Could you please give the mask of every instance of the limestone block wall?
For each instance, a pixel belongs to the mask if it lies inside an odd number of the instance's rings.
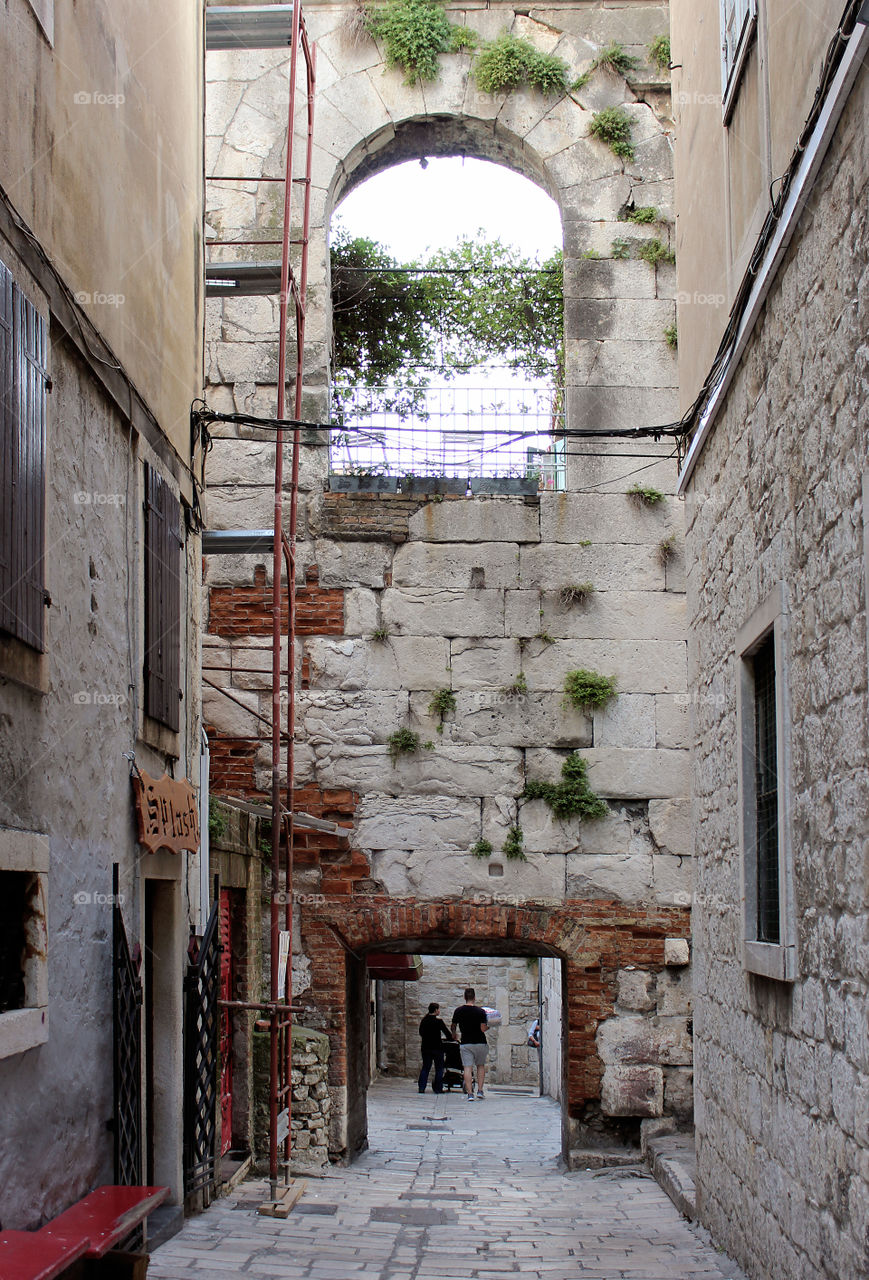
[[[387,982],[383,984],[384,1020],[384,1062],[389,1074],[416,1078],[421,1064],[418,1027],[431,1001],[441,1004],[441,1018],[449,1026],[453,1011],[463,1000],[463,989],[469,985],[475,988],[477,1004],[497,1008],[502,1016],[502,1024],[489,1030],[487,1037],[490,1046],[488,1076],[492,1083],[536,1086],[540,1080],[537,1053],[527,1047],[527,1029],[538,1013],[538,961],[531,957],[468,957],[424,956],[422,974],[417,982]]]
[[[328,1134],[332,1104],[327,1079],[329,1055],[329,1042],[327,1037],[317,1030],[295,1025],[292,1032],[293,1043],[291,1144],[293,1165],[318,1169],[328,1164]],[[268,1170],[269,1152],[269,1036],[267,1031],[256,1031],[254,1035],[254,1051],[256,1092],[255,1109],[255,1143],[254,1150],[257,1166],[263,1171]]]
[[[778,1280],[865,1275],[869,1269],[869,1134],[866,1101],[869,1091],[869,994],[866,963],[867,662],[866,597],[867,496],[865,307],[867,215],[869,78],[862,69],[818,180],[715,428],[702,454],[687,494],[692,707],[696,748],[693,767],[698,889],[693,921],[696,1000],[696,1106],[701,1215],[721,1245],[753,1275]],[[737,628],[783,580],[788,606],[784,675],[789,696],[792,757],[789,774],[797,951],[797,979],[789,985],[747,974],[741,964],[735,643]]]

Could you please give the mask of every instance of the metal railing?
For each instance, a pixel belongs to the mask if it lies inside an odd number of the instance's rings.
[[[399,482],[417,477],[443,477],[471,481],[498,478],[537,479],[539,489],[563,490],[565,486],[564,427],[563,396],[550,385],[528,384],[495,387],[458,382],[436,387],[387,386],[371,388],[336,384],[332,390],[332,421],[335,425],[330,446],[330,470],[333,475],[396,478]]]

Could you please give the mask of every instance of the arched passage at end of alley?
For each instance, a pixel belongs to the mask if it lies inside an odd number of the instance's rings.
[[[563,961],[563,1105],[562,1146],[565,1156],[586,1144],[583,1122],[589,1104],[599,1103],[604,1070],[595,1036],[602,1021],[611,1017],[618,999],[619,972],[664,967],[666,938],[687,938],[691,922],[685,909],[644,908],[609,902],[578,901],[558,905],[507,905],[481,902],[393,900],[364,904],[333,899],[302,910],[302,946],[311,963],[311,1014],[324,1024],[331,1041],[329,1082],[333,1100],[332,1143],[334,1154],[351,1155],[363,1146],[367,1133],[365,1097],[369,1082],[368,1043],[368,988],[364,955],[374,949],[474,955],[502,954],[552,956]],[[648,1091],[661,1083],[661,1065],[642,1063],[643,1048],[638,1046],[639,1064],[633,1067],[634,1113],[648,1112]],[[681,1061],[675,1039],[669,1061]]]

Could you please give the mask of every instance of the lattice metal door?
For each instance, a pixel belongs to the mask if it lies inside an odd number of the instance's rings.
[[[142,1034],[141,1013],[143,994],[138,962],[131,953],[120,907],[116,905],[113,910],[114,1096],[115,1156],[114,1180],[117,1185],[142,1185],[142,1111],[141,1088],[142,1062]]]
[[[221,1155],[226,1155],[232,1146],[233,1126],[232,1101],[233,1089],[233,1058],[232,1045],[233,1017],[231,1008],[222,1007],[220,1011],[220,1057],[221,1079],[220,1093],[221,1111]],[[234,995],[233,988],[234,982],[232,948],[232,896],[230,890],[222,889],[220,896],[220,922],[221,964],[220,997],[222,1001],[231,1001]]]
[[[186,1194],[213,1186],[216,1174],[215,1147],[218,1086],[218,1001],[220,977],[220,957],[219,902],[215,902],[195,960],[189,965],[185,985],[184,1161]]]

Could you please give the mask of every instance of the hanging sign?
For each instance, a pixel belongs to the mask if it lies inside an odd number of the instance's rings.
[[[138,825],[138,840],[150,853],[165,848],[177,853],[182,850],[197,851],[200,844],[198,805],[194,790],[186,779],[174,780],[165,774],[157,781],[138,768],[132,774]]]

